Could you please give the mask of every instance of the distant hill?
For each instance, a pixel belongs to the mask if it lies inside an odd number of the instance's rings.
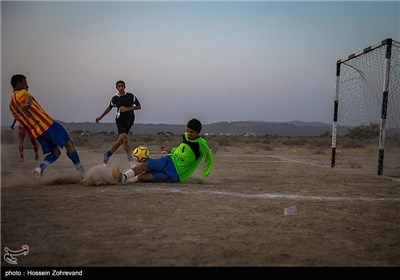
[[[331,132],[332,128],[331,124],[316,122],[302,122],[298,121],[288,122],[273,122],[251,121],[239,121],[235,122],[220,122],[203,125],[202,134],[225,134],[229,133],[236,134],[244,134],[246,133],[260,135],[297,136],[318,136],[327,132]],[[135,134],[146,134],[150,135],[162,132],[170,132],[174,134],[180,134],[186,130],[186,126],[183,124],[148,124],[136,123],[131,131]],[[117,133],[117,131],[115,123],[98,123],[88,122],[76,123],[74,122],[70,123],[60,122],[62,125],[70,130],[95,133],[104,132],[110,133],[111,132]]]

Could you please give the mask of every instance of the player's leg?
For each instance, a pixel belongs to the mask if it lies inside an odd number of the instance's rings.
[[[58,122],[54,122],[52,126],[51,125],[51,129],[55,129],[52,131],[53,135],[53,139],[54,143],[60,147],[65,147],[67,156],[72,162],[79,173],[82,174],[84,173],[84,169],[80,161],[80,159],[78,153],[75,148],[74,144],[70,138],[68,133],[63,126],[61,126]]]
[[[26,132],[24,127],[20,125],[18,127],[18,149],[21,161],[22,160],[24,159],[24,145],[23,145]]]
[[[123,173],[115,166],[112,171],[113,179],[115,182],[122,183],[126,182],[130,178],[135,177],[135,182],[178,182],[178,176],[171,160],[169,156],[165,156],[159,159],[152,159],[150,158],[144,163],[139,164],[134,167]]]
[[[83,173],[84,169],[80,162],[80,159],[75,147],[68,134],[64,127],[61,126],[58,122],[54,122],[46,132],[41,135],[37,138],[41,145],[43,143],[39,140],[45,139],[47,141],[44,141],[48,147],[50,146],[54,146],[57,148],[53,148],[52,153],[55,155],[49,155],[45,157],[45,160],[48,156],[51,161],[52,160],[49,164],[53,163],[59,156],[61,152],[57,147],[65,147],[67,155],[73,163],[76,169],[79,173]],[[43,151],[45,152],[45,148],[42,146]]]
[[[19,141],[18,147],[19,155],[21,160],[24,160],[24,150],[23,139]]]
[[[83,174],[84,173],[84,169],[80,161],[80,159],[78,154],[72,141],[70,139],[65,145],[67,155],[73,163],[77,171],[81,174]]]
[[[163,182],[173,182],[173,180],[167,173],[165,169],[164,169],[159,172],[153,171],[155,170],[149,171],[144,171],[142,172],[140,171],[143,169],[137,169],[136,171],[132,169],[131,170],[130,172],[128,169],[128,171],[122,174],[121,182],[123,183],[129,179],[128,174],[133,174],[133,182],[139,182],[143,183],[150,182],[156,183]],[[136,173],[136,172],[140,172],[142,173]],[[132,170],[134,174],[131,172]]]
[[[123,148],[127,156],[128,161],[131,168],[132,168],[136,165],[134,160],[133,159],[130,147],[129,146],[128,135],[133,123],[130,119],[129,121],[124,124],[125,132],[125,136],[123,140]]]
[[[38,176],[42,176],[44,171],[47,167],[48,166],[57,160],[61,153],[60,149],[57,146],[41,136],[40,135],[37,139],[38,141],[41,145],[43,152],[45,156],[42,161],[37,168],[34,169],[34,175]]]
[[[38,155],[39,148],[38,143],[31,133],[28,130],[27,132],[31,142],[31,144],[35,154],[35,160],[39,159],[39,153]]]
[[[116,145],[111,148],[110,152],[113,153],[121,144],[124,151],[127,156],[128,161],[132,169],[135,165],[133,158],[131,154],[131,151],[129,147],[128,139],[128,135],[129,131],[133,124],[131,121],[123,120],[118,119],[116,122],[118,130],[119,136]],[[106,158],[107,154],[105,156],[106,161],[108,161]]]
[[[126,133],[125,136],[123,139],[123,143],[122,145],[125,152],[127,156],[127,158],[131,168],[133,168],[135,165],[131,152],[131,151],[128,144],[128,138]]]
[[[118,148],[123,144],[124,140],[124,138],[126,138],[127,129],[124,123],[118,119],[117,118],[116,122],[118,133],[118,138],[113,144],[111,148],[104,153],[103,162],[104,165],[107,165],[109,159]]]
[[[110,149],[105,152],[104,155],[103,160],[103,164],[107,165],[109,159],[118,148],[122,145],[123,141],[123,133],[118,135],[118,139],[114,142]]]
[[[128,170],[123,173],[121,171],[118,167],[113,167],[112,170],[112,176],[114,181],[118,183],[123,183],[127,181],[127,180],[140,174],[147,171],[148,170],[147,166],[147,162],[143,163],[141,163],[136,165],[132,168]]]
[[[153,182],[155,177],[160,173],[157,173],[144,172],[140,174],[134,177],[136,177],[136,182]]]
[[[131,151],[129,147],[128,140],[128,135],[125,133],[121,133],[120,135],[122,143],[122,149],[123,149],[125,153],[127,158],[128,158],[129,165],[132,169],[135,165],[135,163],[134,163]]]
[[[48,136],[52,143],[62,148],[65,147],[66,152],[68,157],[72,162],[74,164],[75,168],[79,173],[83,174],[84,170],[80,159],[77,151],[76,151],[74,143],[71,140],[68,133],[62,125],[57,122],[54,122],[44,134]]]

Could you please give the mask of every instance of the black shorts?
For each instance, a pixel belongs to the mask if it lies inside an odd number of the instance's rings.
[[[128,134],[133,124],[133,121],[126,121],[117,119],[116,122],[117,127],[119,135],[120,134],[124,133]]]

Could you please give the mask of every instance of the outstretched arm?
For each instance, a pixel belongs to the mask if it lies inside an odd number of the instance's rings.
[[[111,108],[109,107],[107,107],[103,113],[102,112],[101,116],[95,119],[96,123],[97,123],[106,115],[111,111]]]

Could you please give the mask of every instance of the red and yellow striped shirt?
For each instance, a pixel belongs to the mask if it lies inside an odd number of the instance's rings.
[[[11,98],[9,105],[10,110],[13,116],[22,124],[29,128],[33,136],[36,138],[45,132],[53,123],[54,119],[48,115],[45,111],[30,93],[25,89],[13,92]],[[32,104],[25,110],[22,108],[27,105],[27,102],[30,97],[32,100]]]

